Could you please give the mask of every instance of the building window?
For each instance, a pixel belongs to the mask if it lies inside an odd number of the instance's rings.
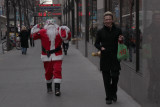
[[[129,59],[128,59],[123,62],[127,63],[127,65],[134,69],[134,70],[139,71],[140,67],[141,59],[140,61],[140,56],[142,40],[142,5],[141,0],[137,2],[136,0],[124,0],[122,1],[121,2],[121,15],[122,13],[121,20],[121,24],[122,32],[125,38],[124,40],[124,44],[127,46],[129,53]]]
[[[135,30],[136,25],[136,21],[135,18],[136,20],[135,13],[136,15],[135,10],[135,5],[134,0],[123,0],[122,4],[121,2],[122,6],[121,5],[122,9],[122,27],[121,25],[123,35],[125,39],[124,38],[124,43],[127,47],[129,52],[129,59],[125,60],[126,63],[134,69],[136,68],[136,28]]]
[[[112,0],[112,2],[110,8],[112,7],[112,12],[114,16],[114,20],[115,24],[119,26],[120,24],[120,1],[118,0]],[[110,0],[110,2],[111,2],[111,1]]]

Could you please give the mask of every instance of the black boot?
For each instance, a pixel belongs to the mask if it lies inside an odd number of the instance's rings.
[[[55,94],[56,96],[60,96],[61,95],[60,88],[60,83],[55,83]]]
[[[112,99],[108,98],[106,98],[106,104],[112,104]]]
[[[112,97],[112,99],[115,103],[117,100],[117,95],[115,93]]]
[[[47,83],[47,93],[52,93],[52,83]]]

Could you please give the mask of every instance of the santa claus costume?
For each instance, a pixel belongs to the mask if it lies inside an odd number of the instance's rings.
[[[63,52],[61,47],[63,40],[69,40],[71,36],[72,35],[68,35],[68,31],[66,31],[66,29],[62,27],[60,27],[54,23],[54,20],[48,20],[46,25],[45,25],[43,29],[41,29],[40,30],[39,25],[35,25],[31,30],[32,35],[33,33],[33,38],[34,40],[39,39],[41,40],[42,49],[41,56],[41,60],[43,61],[45,70],[45,77],[47,85],[47,91],[48,93],[52,93],[52,81],[54,81],[55,87],[55,94],[56,96],[60,96],[61,92],[60,91],[60,85],[62,78],[62,66]]]

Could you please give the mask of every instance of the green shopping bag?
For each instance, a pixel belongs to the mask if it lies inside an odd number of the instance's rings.
[[[127,47],[125,44],[118,44],[117,58],[119,61],[126,59],[128,59],[129,55]]]

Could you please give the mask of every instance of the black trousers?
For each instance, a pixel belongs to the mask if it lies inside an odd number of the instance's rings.
[[[119,71],[116,71],[116,73],[114,72],[113,74],[112,71],[102,71],[103,78],[105,90],[107,100],[108,99],[112,99],[113,96],[118,95],[116,94],[117,92],[117,86],[119,78]]]
[[[33,47],[34,47],[34,42],[33,38],[30,38],[30,46]]]
[[[64,43],[63,41],[63,48],[64,52],[68,52],[67,51],[69,47],[69,43]]]

